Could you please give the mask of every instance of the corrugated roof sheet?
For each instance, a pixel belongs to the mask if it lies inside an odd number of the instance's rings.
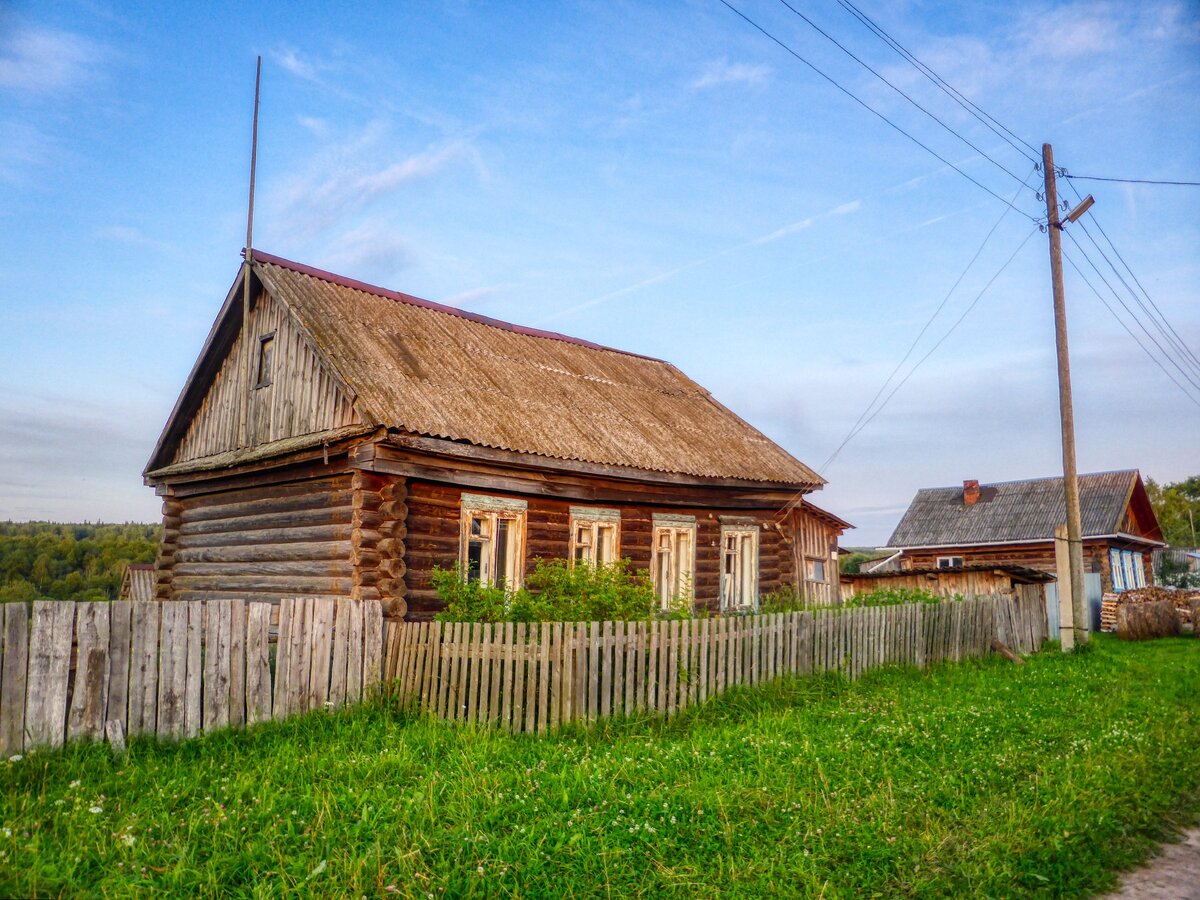
[[[964,505],[962,486],[923,489],[919,491],[888,542],[888,547],[951,547],[982,543],[1053,539],[1055,527],[1066,521],[1063,478],[1051,477],[1029,480],[981,485],[981,499],[973,505]],[[1107,535],[1118,531],[1138,473],[1134,470],[1079,475],[1082,532],[1085,537]]]
[[[563,336],[512,325],[349,280],[255,251],[255,270],[270,294],[286,303],[345,382],[357,392],[356,404],[380,424],[410,432],[547,457],[697,476],[816,486],[825,483],[817,474],[715,400],[709,393],[668,363]]]

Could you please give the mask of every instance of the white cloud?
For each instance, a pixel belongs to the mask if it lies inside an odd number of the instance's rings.
[[[337,271],[355,275],[362,279],[385,282],[397,272],[411,265],[415,257],[415,251],[411,242],[392,228],[388,223],[372,219],[344,232],[330,242],[323,256],[328,266]]]
[[[742,63],[730,63],[726,60],[719,60],[709,64],[702,75],[691,82],[690,87],[695,91],[730,84],[747,84],[756,86],[765,83],[771,75],[771,69],[765,65],[754,65]]]
[[[383,123],[374,123],[346,142],[331,147],[311,162],[306,171],[292,177],[282,191],[278,201],[280,211],[273,217],[275,221],[291,223],[292,230],[300,237],[311,237],[334,228],[345,218],[364,211],[374,203],[389,196],[409,184],[434,178],[453,162],[463,156],[474,158],[469,140],[461,139],[431,145],[420,152],[395,160]]]
[[[95,66],[103,55],[99,47],[92,42],[73,33],[18,26],[0,41],[0,88],[11,89],[15,92],[44,94],[67,91],[89,80],[95,74]]]
[[[145,235],[140,229],[134,227],[121,225],[113,225],[95,229],[94,236],[100,239],[113,241],[137,247],[144,247],[159,250],[166,249],[167,245],[163,242]]]
[[[318,77],[319,65],[301,57],[300,53],[296,48],[284,46],[271,51],[270,57],[284,70],[300,78],[311,81],[316,81]]]

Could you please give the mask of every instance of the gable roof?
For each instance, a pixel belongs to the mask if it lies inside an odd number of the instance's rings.
[[[283,304],[333,373],[344,383],[363,422],[406,432],[551,458],[710,478],[739,479],[815,489],[824,483],[820,476],[733,413],[671,364],[563,335],[515,325],[346,278],[254,250],[255,278],[275,301]],[[167,465],[178,437],[203,395],[203,373],[212,369],[198,362],[150,463],[150,470]],[[239,277],[202,353],[217,354],[230,344],[240,320]]]
[[[980,485],[980,500],[972,505],[964,505],[962,486],[920,489],[888,542],[889,548],[950,547],[1053,539],[1055,527],[1066,520],[1063,477],[1044,478]],[[1144,525],[1143,532],[1151,541],[1162,539],[1139,474],[1136,470],[1078,475],[1083,537],[1097,537],[1122,533],[1126,511],[1133,503]]]

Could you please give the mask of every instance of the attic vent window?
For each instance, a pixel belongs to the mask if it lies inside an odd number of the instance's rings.
[[[260,337],[255,388],[265,387],[272,383],[273,348],[275,332]]]
[[[958,568],[962,568],[964,564],[963,556],[939,556],[936,561],[936,568],[941,569]]]

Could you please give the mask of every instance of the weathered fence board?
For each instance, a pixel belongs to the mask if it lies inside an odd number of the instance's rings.
[[[61,746],[64,740],[73,625],[76,605],[70,602],[38,601],[33,603],[30,629],[26,694],[25,728],[26,746]]]
[[[0,612],[3,616],[3,659],[0,665],[0,753],[7,754],[20,751],[25,745],[25,733],[29,636],[29,609],[24,604],[11,603],[0,606]]]

